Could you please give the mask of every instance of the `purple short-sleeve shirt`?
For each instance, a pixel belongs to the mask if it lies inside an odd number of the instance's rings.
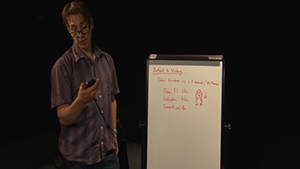
[[[107,154],[107,152],[116,151],[116,144],[114,134],[108,126],[112,127],[111,106],[111,96],[119,93],[117,78],[114,63],[112,57],[107,53],[101,50],[98,46],[94,45],[94,52],[95,58],[94,62],[87,58],[75,43],[73,43],[72,47],[65,52],[55,63],[51,71],[51,109],[55,109],[62,104],[71,104],[75,99],[77,97],[80,84],[93,79],[99,78],[100,80],[99,84],[100,88],[97,92],[95,97],[95,101],[88,103],[78,118],[76,122],[68,126],[61,126],[61,130],[59,138],[59,149],[66,161],[75,161],[87,164],[94,164],[100,162]]]

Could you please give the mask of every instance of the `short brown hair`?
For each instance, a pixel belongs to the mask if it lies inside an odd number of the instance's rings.
[[[82,14],[84,18],[88,21],[89,24],[91,24],[91,14],[86,4],[80,1],[74,1],[65,5],[62,12],[62,17],[63,25],[68,26],[67,16],[68,18],[71,14],[72,15]]]

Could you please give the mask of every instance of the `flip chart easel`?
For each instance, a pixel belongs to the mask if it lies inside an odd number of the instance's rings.
[[[222,112],[224,77],[224,61],[222,55],[169,55],[151,54],[147,60],[146,113],[146,139],[143,151],[143,156],[142,165],[143,169],[169,169],[180,168],[197,169],[201,168],[210,169],[221,169],[221,144],[222,122]]]

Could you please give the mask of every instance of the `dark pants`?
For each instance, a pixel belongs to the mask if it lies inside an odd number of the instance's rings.
[[[65,163],[62,168],[65,169],[119,169],[119,159],[117,155],[113,153],[109,155],[103,160],[99,163],[94,164],[90,165],[86,165],[82,163],[76,162],[65,162]]]

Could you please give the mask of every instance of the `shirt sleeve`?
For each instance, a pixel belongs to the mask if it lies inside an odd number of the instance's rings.
[[[56,62],[51,71],[51,109],[55,109],[59,106],[63,104],[71,104],[72,102],[72,95],[70,78],[66,64],[63,64],[62,58]]]
[[[112,80],[111,85],[111,95],[115,95],[119,93],[120,91],[118,85],[118,83],[116,71],[113,59],[110,55],[109,59],[109,63],[110,63]]]
[[[110,87],[111,85],[110,89],[111,89],[110,93],[111,95],[115,95],[119,93],[120,93],[120,89],[119,88],[117,75],[115,66],[114,61],[110,54],[109,54],[105,52],[104,51],[104,55],[109,65],[110,69],[111,82]]]

